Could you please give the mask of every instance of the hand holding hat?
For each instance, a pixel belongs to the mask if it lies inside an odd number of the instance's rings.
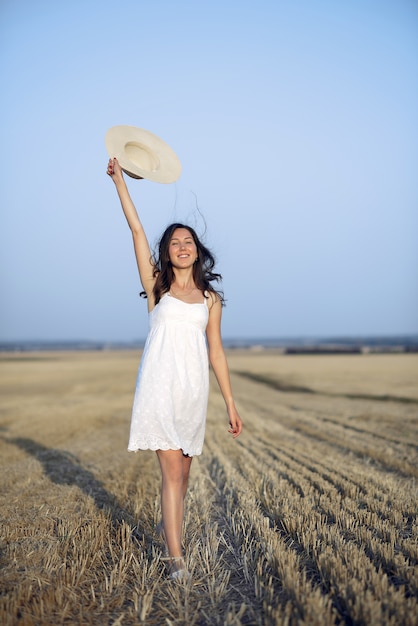
[[[110,158],[108,164],[107,170],[107,174],[116,182],[117,177],[118,178],[123,178],[122,174],[122,170],[118,161],[116,157],[114,158]]]

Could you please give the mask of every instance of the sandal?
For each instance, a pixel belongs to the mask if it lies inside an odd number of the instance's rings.
[[[170,580],[185,581],[190,580],[191,575],[188,571],[185,565],[183,556],[176,557],[172,557],[168,556],[161,559],[164,561],[170,561],[170,566],[171,572],[169,576]],[[176,567],[176,563],[178,563],[181,562],[183,566],[181,567]]]
[[[171,573],[169,578],[172,580],[182,581],[186,582],[191,578],[191,574],[189,573],[187,569],[183,568],[175,571]]]

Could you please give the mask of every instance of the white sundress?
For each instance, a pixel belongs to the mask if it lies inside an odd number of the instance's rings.
[[[209,313],[206,302],[190,304],[176,298],[167,292],[149,314],[150,329],[144,348],[138,372],[132,415],[128,450],[133,451],[150,449],[155,450],[180,449],[189,456],[200,455],[202,451],[205,428],[209,386],[208,365],[208,357],[205,334]]]

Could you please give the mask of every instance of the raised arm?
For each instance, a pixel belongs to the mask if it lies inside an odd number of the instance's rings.
[[[240,435],[242,428],[242,422],[235,406],[231,387],[229,369],[222,342],[221,335],[221,322],[222,306],[220,300],[213,297],[212,304],[210,308],[209,317],[206,333],[208,341],[209,355],[209,359],[225,402],[228,414],[230,427],[228,431],[232,434],[234,438]]]
[[[135,252],[141,283],[148,297],[149,310],[153,307],[154,303],[153,298],[153,288],[155,283],[154,268],[151,258],[151,253],[148,241],[143,227],[131,198],[125,182],[121,168],[116,158],[109,160],[107,172],[114,182],[121,204],[125,216],[132,234]]]

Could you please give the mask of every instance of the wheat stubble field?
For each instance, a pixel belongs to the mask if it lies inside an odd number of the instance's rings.
[[[160,540],[154,530],[159,518],[159,472],[154,452],[126,453],[131,404],[139,355],[134,352],[102,352],[0,354],[1,388],[1,567],[0,624],[5,625],[172,625],[241,624],[314,625],[415,625],[418,621],[417,539],[418,417],[418,355],[285,356],[271,352],[230,351],[229,358],[236,400],[246,426],[243,435],[234,442],[227,434],[223,400],[212,383],[204,454],[194,460],[186,514],[185,541],[192,582],[178,584],[167,579]]]

